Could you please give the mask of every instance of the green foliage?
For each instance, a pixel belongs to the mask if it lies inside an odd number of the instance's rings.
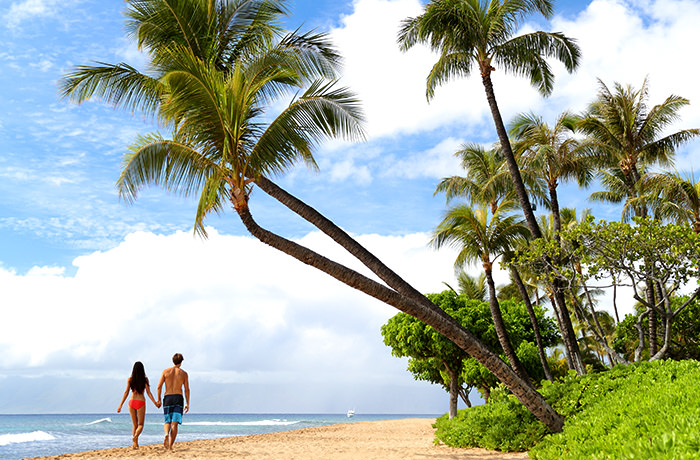
[[[679,459],[700,458],[700,443],[695,435],[700,421],[700,398],[695,397],[700,391],[700,363],[691,360],[646,362],[625,366],[618,366],[606,372],[589,374],[579,377],[572,371],[560,381],[553,384],[545,381],[540,391],[554,408],[566,418],[563,434],[548,435],[545,426],[529,414],[521,404],[501,387],[493,391],[490,404],[463,410],[452,420],[442,417],[436,421],[436,440],[458,447],[480,447],[507,451],[531,449],[530,456],[538,460],[641,459]]]
[[[688,359],[700,360],[700,302],[696,299],[686,306],[674,319],[672,325],[672,335],[669,350],[667,354],[668,358],[677,360]],[[633,358],[635,350],[639,342],[638,332],[636,328],[636,324],[639,314],[644,310],[640,309],[633,315],[629,314],[617,326],[613,348],[629,360]],[[681,307],[688,298],[686,295],[671,299],[671,307],[673,311]],[[649,344],[647,339],[641,359],[649,359]],[[642,322],[643,331],[648,331],[648,320],[646,317]],[[657,338],[657,342],[661,343],[661,338]]]
[[[411,358],[408,369],[416,379],[442,384],[447,391],[449,384],[441,375],[444,370],[444,363],[448,363],[451,369],[460,374],[462,383],[482,389],[494,387],[498,381],[492,373],[431,327],[404,313],[400,313],[389,319],[381,328],[384,343],[391,348],[394,356]],[[453,317],[495,351],[502,352],[495,330],[488,303],[468,298],[464,295],[459,295],[449,289],[440,293],[426,295],[431,301]],[[504,322],[512,344],[516,349],[516,353],[530,375],[537,381],[545,377],[537,353],[534,334],[526,308],[522,302],[502,301],[501,306]],[[534,307],[544,346],[549,347],[558,343],[559,339],[558,330],[553,320],[545,316],[545,310],[538,306]]]
[[[523,451],[532,446],[532,439],[540,439],[546,432],[544,425],[536,420],[532,414],[513,396],[508,394],[504,387],[500,386],[492,392],[491,403],[459,411],[457,416],[450,421],[446,415],[436,419],[436,438],[448,445],[458,447],[481,447],[492,450],[509,451]]]
[[[700,302],[697,298],[683,309],[674,319],[672,327],[673,334],[672,339],[672,345],[668,354],[669,358],[678,360],[685,359],[689,359],[700,360]],[[674,310],[680,307],[687,298],[684,296],[679,298],[674,298],[672,302],[672,307]]]
[[[566,382],[555,407],[564,414],[568,415],[563,433],[548,436],[529,453],[538,460],[617,459],[687,459],[700,457],[700,444],[697,437],[697,427],[700,422],[700,400],[697,396],[700,385],[700,362],[689,361],[658,361],[627,366],[619,366],[608,372]]]

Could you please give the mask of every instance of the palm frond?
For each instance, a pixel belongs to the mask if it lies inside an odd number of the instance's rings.
[[[157,111],[164,93],[164,89],[160,81],[156,78],[142,73],[125,63],[114,65],[99,62],[94,65],[74,66],[59,82],[59,93],[62,98],[67,98],[73,102],[81,103],[93,98],[97,98],[115,107],[145,114],[153,114]]]
[[[117,182],[119,196],[130,204],[137,198],[139,190],[150,185],[157,185],[172,193],[188,196],[198,193],[209,177],[217,170],[217,166],[206,159],[190,146],[164,139],[157,132],[152,134],[138,137],[134,144],[130,145],[130,152],[125,155],[123,170]]]

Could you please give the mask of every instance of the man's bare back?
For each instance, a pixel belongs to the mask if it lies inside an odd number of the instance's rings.
[[[162,376],[165,386],[165,395],[172,394],[182,394],[182,387],[187,384],[188,374],[184,370],[174,366],[163,371]]]
[[[183,388],[184,386],[185,408],[185,412],[188,412],[189,406],[190,392],[187,372],[181,369],[179,364],[163,371],[157,388],[157,394],[160,401],[161,388],[165,385],[165,389],[164,396],[171,395],[183,395]]]

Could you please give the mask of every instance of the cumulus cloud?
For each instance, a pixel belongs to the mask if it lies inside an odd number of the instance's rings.
[[[4,357],[1,368],[24,372],[91,368],[104,373],[135,360],[160,363],[178,349],[189,358],[191,369],[227,382],[253,383],[282,378],[299,382],[319,373],[332,380],[390,381],[404,371],[381,342],[379,327],[397,311],[342,284],[248,237],[222,235],[212,229],[208,240],[202,240],[183,232],[167,235],[139,232],[128,235],[117,248],[75,258],[76,274],[68,277],[63,267],[35,267],[23,275],[0,268],[1,302],[7,306],[0,329],[0,350]],[[426,247],[427,235],[419,234],[398,237],[363,235],[359,240],[402,273],[407,280],[423,291],[440,291],[452,277],[450,252],[434,252]],[[313,232],[299,242],[350,262],[326,237]]]
[[[498,68],[493,75],[494,85],[500,109],[506,122],[519,112],[533,110],[552,120],[563,110],[581,111],[596,96],[598,77],[611,86],[615,81],[639,87],[646,75],[650,77],[650,103],[658,103],[671,94],[679,94],[700,104],[700,87],[695,84],[699,63],[688,55],[688,44],[700,41],[700,31],[693,22],[700,14],[700,3],[681,0],[636,1],[596,0],[575,17],[555,17],[548,28],[526,23],[522,31],[543,30],[560,31],[577,40],[583,52],[579,69],[570,76],[556,60],[552,62],[556,77],[554,94],[548,98],[541,98],[525,79],[507,75]],[[421,3],[416,0],[356,0],[352,13],[342,18],[341,25],[332,31],[333,38],[346,59],[345,82],[360,94],[367,114],[370,138],[429,132],[438,128],[451,127],[471,141],[494,141],[495,135],[480,80],[474,76],[453,81],[439,88],[433,101],[429,105],[425,98],[425,78],[438,57],[423,46],[416,46],[406,53],[399,51],[396,39],[401,20],[421,14]],[[700,109],[690,108],[683,112],[683,127],[700,125]]]

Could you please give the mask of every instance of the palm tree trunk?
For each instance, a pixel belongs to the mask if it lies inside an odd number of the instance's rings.
[[[533,238],[538,239],[542,237],[542,233],[533,210],[518,167],[496,100],[490,75],[490,65],[489,68],[481,68],[482,81],[501,146],[502,151],[510,172],[511,178],[529,229]],[[552,308],[559,308],[560,328],[567,354],[571,356],[569,362],[573,364],[575,369],[579,375],[585,374],[585,367],[581,358],[580,351],[574,335],[564,296],[562,283],[554,279],[555,301]]]
[[[578,344],[564,296],[562,281],[557,277],[552,282],[552,286],[554,297],[554,303],[553,307],[558,309],[560,323],[559,323],[561,335],[565,345],[565,349],[570,359],[571,364],[578,375],[582,375],[586,374],[585,364],[583,362]]]
[[[482,81],[495,126],[496,131],[500,142],[502,151],[512,179],[516,193],[530,231],[534,239],[542,238],[541,230],[538,224],[526,190],[510,143],[509,138],[498,107],[490,75],[491,69],[482,69]]]
[[[543,345],[538,323],[531,301],[524,284],[517,270],[513,267],[511,267],[510,272],[513,280],[517,286],[527,310],[531,323],[535,337],[539,357],[547,380],[553,382],[554,380],[549,367],[545,351]]]
[[[500,344],[511,366],[522,379],[527,382],[531,382],[530,377],[518,358],[510,341],[503,319],[500,307],[496,294],[495,284],[490,267],[485,267],[486,278],[489,288],[489,302],[490,310],[496,333]]]
[[[530,384],[522,379],[504,362],[482,342],[450,316],[439,314],[436,310],[442,311],[436,306],[428,308],[385,286],[294,242],[285,239],[261,227],[255,222],[246,205],[238,205],[236,210],[245,226],[251,234],[262,242],[291,256],[304,263],[320,270],[345,284],[373,297],[404,312],[429,325],[449,339],[492,372],[526,407],[537,418],[541,421],[553,432],[561,432],[563,427],[563,417],[550,406],[541,394],[532,388]]]

